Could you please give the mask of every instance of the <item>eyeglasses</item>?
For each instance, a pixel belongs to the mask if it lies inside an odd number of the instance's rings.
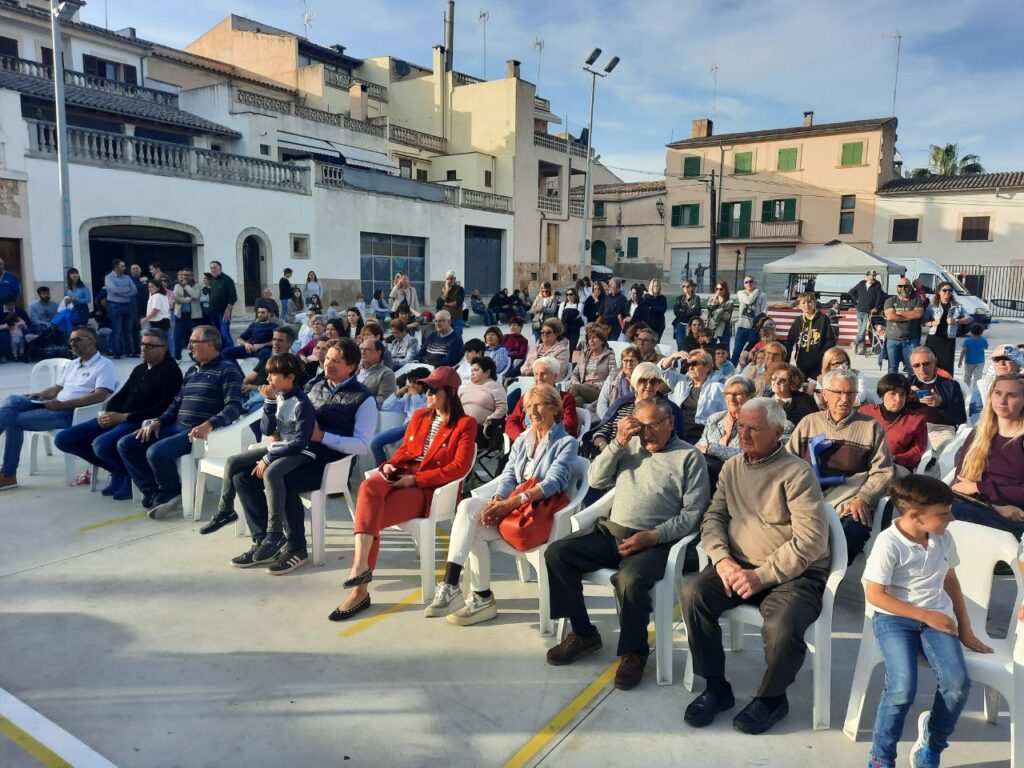
[[[655,386],[659,385],[663,380],[659,378],[642,378],[637,381],[637,387],[644,386]]]
[[[657,421],[649,423],[638,422],[640,429],[641,433],[651,432],[667,420],[667,416],[666,418],[658,419]]]
[[[752,284],[755,282],[752,280],[744,280],[743,283],[746,284]]]
[[[654,345],[654,341],[653,337],[636,337],[635,341],[638,344],[645,343]]]
[[[787,377],[773,377],[769,380],[771,384],[789,384],[791,380]]]
[[[374,349],[376,348],[360,348],[360,353],[362,354],[369,353],[377,350]]]
[[[930,367],[933,363],[930,361],[924,361],[920,362],[911,364],[914,369]]]
[[[189,339],[188,344],[191,347],[197,344],[204,343],[210,343],[204,339]]]
[[[554,335],[553,331],[549,329],[545,329],[540,332],[540,335],[544,336],[549,335]]]
[[[142,349],[158,349],[167,346],[164,344],[156,344],[143,342],[139,344]]]
[[[638,362],[638,360],[633,358],[623,358],[621,362],[623,367],[630,367],[635,366]]]
[[[828,389],[824,390],[831,393],[836,396],[840,398],[847,399],[852,399],[856,397],[857,393],[853,391],[845,391],[832,389]]]
[[[1001,356],[996,356],[991,358],[993,362],[1010,362],[1011,358],[1007,356]]]

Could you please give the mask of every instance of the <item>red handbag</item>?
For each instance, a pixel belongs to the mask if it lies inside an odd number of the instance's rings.
[[[548,539],[552,528],[555,513],[567,506],[570,500],[564,490],[552,496],[524,504],[503,519],[499,525],[499,532],[504,540],[517,551],[527,551],[545,543]],[[511,496],[527,492],[538,484],[537,478],[530,478],[515,489]]]

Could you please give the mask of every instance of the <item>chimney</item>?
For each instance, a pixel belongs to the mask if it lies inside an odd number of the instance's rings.
[[[803,114],[803,125],[808,127],[813,125],[814,111],[812,110],[810,111],[805,111]]]
[[[454,40],[454,26],[455,4],[454,0],[448,0],[446,17],[445,38],[445,72],[453,72]]]
[[[350,115],[351,119],[361,122],[367,122],[368,118],[368,100],[365,88],[362,83],[355,83],[349,88],[350,104]]]
[[[693,120],[691,124],[691,138],[703,138],[713,136],[713,120],[706,118],[701,119]]]
[[[506,78],[520,79],[520,68],[521,62],[517,60],[511,59],[507,61]]]

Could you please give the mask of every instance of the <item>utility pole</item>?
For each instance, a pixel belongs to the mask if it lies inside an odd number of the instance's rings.
[[[717,238],[717,197],[715,183],[715,172],[713,168],[710,175],[709,204],[709,220],[710,228],[709,241],[710,253],[709,257],[710,285],[714,286],[717,281]]]
[[[61,227],[62,261],[65,272],[74,266],[74,253],[73,249],[69,175],[69,160],[65,103],[65,77],[61,25],[61,21],[71,21],[78,10],[85,4],[84,0],[50,0],[51,30],[53,57],[52,68],[54,87],[59,175],[58,180],[61,210]]]
[[[594,102],[597,76],[606,77],[613,71],[620,61],[619,56],[613,56],[604,68],[603,72],[599,72],[591,68],[600,56],[602,52],[600,48],[594,48],[585,61],[583,69],[592,76],[586,157],[585,188],[580,249],[581,253],[581,259],[580,278],[586,274],[586,254],[589,247],[588,228],[591,200],[591,180]]]
[[[486,80],[487,50],[487,38],[486,33],[487,25],[490,15],[488,10],[483,9],[479,10],[478,18],[482,25],[483,41],[483,79]]]

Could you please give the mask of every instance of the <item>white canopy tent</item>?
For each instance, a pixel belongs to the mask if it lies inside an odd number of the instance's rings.
[[[801,250],[791,255],[765,265],[763,269],[765,273],[800,275],[831,274],[863,274],[872,269],[878,272],[882,285],[886,285],[890,274],[904,275],[906,271],[906,267],[865,250],[834,240],[825,244]]]

